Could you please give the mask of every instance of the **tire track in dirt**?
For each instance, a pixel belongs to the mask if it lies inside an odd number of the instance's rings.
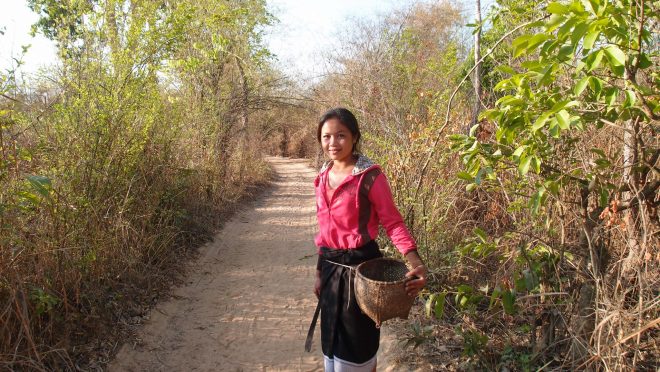
[[[317,301],[312,292],[316,259],[313,238],[317,228],[316,224],[313,179],[317,173],[302,160],[267,158],[277,175],[266,194],[233,217],[211,243],[201,248],[200,258],[195,262],[185,285],[174,290],[171,298],[156,307],[139,333],[137,342],[124,344],[109,367],[109,371],[317,371],[323,369],[318,325],[312,352],[307,354],[303,349],[306,333]],[[394,343],[384,328],[382,348]],[[379,356],[379,366],[386,367],[388,363]]]

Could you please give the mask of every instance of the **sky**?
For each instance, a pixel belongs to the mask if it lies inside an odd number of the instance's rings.
[[[23,45],[31,45],[27,53],[24,58],[25,65],[21,67],[21,70],[31,73],[37,71],[40,67],[52,65],[56,60],[56,50],[54,44],[42,35],[38,35],[34,38],[29,35],[31,26],[36,22],[39,17],[29,9],[25,0],[0,0],[0,30],[4,30],[4,35],[0,35],[0,70],[5,70],[16,66],[16,62],[12,58],[18,58],[21,54]]]
[[[292,76],[307,78],[313,78],[323,73],[323,54],[326,49],[336,47],[338,38],[350,24],[349,19],[354,18],[368,19],[377,17],[410,3],[410,0],[267,0],[269,11],[279,19],[279,23],[267,31],[265,40],[271,52],[277,55],[280,66]],[[16,66],[12,58],[20,56],[23,45],[32,44],[24,58],[25,65],[20,70],[26,73],[35,73],[40,67],[52,65],[57,59],[54,44],[43,36],[39,34],[34,38],[29,35],[30,27],[37,20],[37,16],[28,9],[26,0],[0,0],[0,30],[4,29],[4,35],[0,35],[0,71]]]
[[[391,0],[335,0],[331,1],[305,0],[268,0],[269,10],[280,20],[266,38],[271,51],[277,55],[281,67],[288,69],[291,74],[308,78],[312,78],[323,73],[323,57],[326,50],[336,47],[339,37],[354,18],[369,19],[384,14],[408,2]]]

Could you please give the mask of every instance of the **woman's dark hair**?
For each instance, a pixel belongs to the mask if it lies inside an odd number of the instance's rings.
[[[353,146],[353,153],[358,152],[358,146],[361,135],[357,120],[353,113],[347,109],[342,107],[338,107],[329,110],[322,115],[318,123],[317,132],[317,139],[320,144],[321,138],[322,127],[325,122],[331,119],[336,119],[349,129],[352,135],[356,140],[355,144]]]

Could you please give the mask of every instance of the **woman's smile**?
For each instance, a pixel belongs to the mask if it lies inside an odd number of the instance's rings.
[[[331,160],[340,161],[351,159],[353,152],[353,147],[356,141],[356,140],[348,128],[338,120],[333,118],[326,121],[323,125],[321,132],[321,144],[324,151]]]

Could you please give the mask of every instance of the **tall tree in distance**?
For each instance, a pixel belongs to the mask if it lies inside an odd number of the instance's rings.
[[[481,80],[481,36],[482,29],[481,4],[481,0],[475,0],[476,28],[474,34],[474,59],[475,63],[474,72],[473,84],[475,97],[475,101],[473,113],[472,125],[474,125],[478,122],[478,118],[481,108],[482,103],[481,102],[482,91]]]

